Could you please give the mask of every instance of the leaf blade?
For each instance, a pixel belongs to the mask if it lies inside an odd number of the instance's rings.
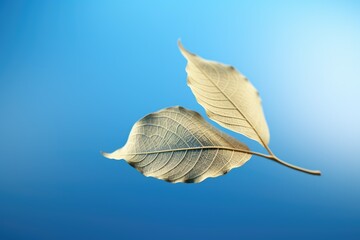
[[[104,156],[111,159],[124,159],[131,165],[146,176],[150,176],[172,182],[200,182],[210,177],[216,177],[224,174],[236,167],[240,167],[249,160],[252,156],[247,146],[213,127],[208,123],[196,112],[180,107],[167,108],[146,116],[142,119],[135,123],[130,133],[129,138],[124,147],[117,150],[112,153],[103,153]]]
[[[226,128],[244,135],[260,143],[265,147],[269,144],[270,138],[269,128],[268,128],[262,108],[261,99],[256,89],[240,72],[236,71],[233,67],[212,61],[206,60],[186,50],[179,40],[179,48],[182,54],[187,60],[187,64],[186,71],[188,75],[187,82],[199,104],[205,109],[209,118]]]

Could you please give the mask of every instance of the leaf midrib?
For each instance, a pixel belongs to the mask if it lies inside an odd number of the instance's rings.
[[[259,155],[260,153],[253,152],[249,150],[233,148],[229,147],[217,146],[205,146],[201,147],[194,147],[184,148],[170,149],[153,151],[145,152],[141,152],[127,153],[123,155],[134,155],[153,154],[161,153],[174,152],[185,151],[204,150],[209,150],[213,149],[218,150],[226,150],[240,152],[248,154]]]
[[[228,100],[238,111],[241,115],[251,127],[254,131],[258,137],[264,147],[268,146],[267,145],[257,131],[252,124],[247,118],[241,111],[237,105],[225,94],[217,84],[213,82],[209,76],[200,68],[199,67],[194,61],[191,61],[188,57],[187,59],[192,62],[203,75],[207,77],[210,81]],[[187,51],[186,49],[185,51]]]

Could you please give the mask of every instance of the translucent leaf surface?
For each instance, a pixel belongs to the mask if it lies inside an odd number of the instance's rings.
[[[206,60],[186,50],[179,41],[179,47],[181,52],[188,62],[186,69],[188,76],[188,84],[200,105],[204,107],[209,118],[226,128],[244,135],[252,139],[257,141],[264,146],[269,145],[270,136],[269,131],[262,108],[261,100],[257,91],[247,78],[237,71],[231,66],[211,61]]]
[[[233,168],[242,166],[247,161],[251,158],[248,147],[237,140],[216,129],[208,123],[196,112],[180,107],[170,107],[148,115],[136,122],[131,131],[127,142],[124,147],[117,150],[112,153],[103,153],[104,156],[111,159],[124,159],[131,165],[146,176],[150,176],[172,182],[200,182],[209,177],[216,177],[224,174]]]

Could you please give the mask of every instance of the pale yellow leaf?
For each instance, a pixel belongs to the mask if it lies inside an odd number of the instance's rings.
[[[179,47],[183,55],[188,61],[186,69],[188,76],[188,84],[197,99],[198,103],[204,107],[209,118],[220,124],[220,125],[233,131],[237,132],[257,141],[265,147],[269,144],[270,136],[269,131],[262,108],[261,100],[257,91],[247,78],[231,66],[226,65],[216,62],[206,60],[186,50],[179,41]]]
[[[135,123],[131,131],[127,142],[124,147],[117,150],[112,153],[103,153],[104,156],[111,159],[124,159],[131,165],[146,176],[150,176],[172,182],[200,182],[209,177],[216,177],[225,174],[233,168],[241,166],[251,158],[251,153],[246,145],[218,130],[205,121],[198,113],[181,107],[170,107],[148,115]]]

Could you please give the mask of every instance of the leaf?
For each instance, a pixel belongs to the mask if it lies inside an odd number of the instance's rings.
[[[188,61],[186,69],[188,76],[187,81],[199,104],[203,106],[209,118],[226,128],[244,135],[258,142],[267,148],[270,138],[269,130],[265,119],[261,104],[261,100],[257,91],[247,78],[230,66],[215,62],[206,60],[186,50],[179,40],[179,47],[182,54]]]
[[[125,159],[128,163],[146,176],[149,176],[175,183],[180,182],[195,183],[200,182],[209,177],[216,177],[224,174],[236,167],[240,167],[252,157],[247,146],[235,139],[218,130],[205,121],[198,113],[181,107],[170,107],[148,115],[135,123],[131,131],[127,142],[124,147],[117,150],[112,153],[103,153],[104,156],[111,159]]]
[[[261,105],[261,100],[257,91],[251,83],[240,73],[236,71],[234,67],[203,59],[185,50],[179,40],[179,47],[182,53],[187,60],[188,84],[192,90],[197,100],[205,109],[208,116],[221,125],[229,129],[242,134],[262,144],[270,155],[250,151],[247,146],[213,127],[209,124],[196,112],[179,107],[167,108],[155,113],[146,116],[134,124],[127,142],[124,147],[117,150],[112,153],[102,153],[105,157],[118,160],[125,159],[128,163],[146,176],[150,176],[170,182],[200,182],[209,177],[215,177],[225,174],[233,168],[242,166],[246,162],[254,155],[269,159],[293,169],[315,175],[321,175],[320,171],[302,168],[283,161],[273,154],[268,145],[270,137],[269,131]]]

